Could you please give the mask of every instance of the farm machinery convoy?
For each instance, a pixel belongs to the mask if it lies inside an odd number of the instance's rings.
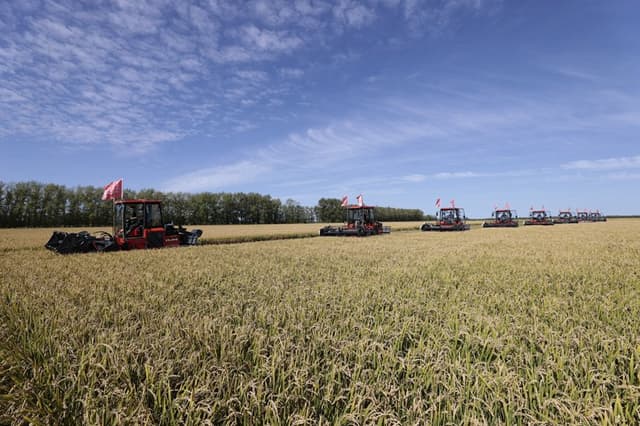
[[[115,201],[114,206],[112,234],[102,231],[92,234],[86,231],[74,233],[55,231],[45,246],[49,250],[62,254],[97,252],[168,247],[175,247],[189,245],[195,245],[203,232],[197,228],[189,232],[181,226],[176,227],[170,223],[166,225],[163,221],[161,200],[132,199]]]
[[[158,200],[136,199],[124,200],[114,200],[112,233],[102,231],[91,233],[86,231],[76,232],[54,231],[45,247],[50,250],[60,254],[114,251],[196,245],[202,234],[201,229],[187,230],[181,226],[176,227],[171,223],[164,223],[163,219],[162,202]],[[390,233],[390,228],[375,219],[375,207],[364,205],[360,197],[358,205],[348,205],[342,200],[346,218],[343,226],[326,226],[320,229],[320,236],[356,236],[360,237]],[[470,229],[464,209],[455,206],[452,201],[451,207],[440,208],[436,215],[435,223],[426,222],[419,227],[423,231],[465,231]],[[588,214],[580,210],[576,217],[569,211],[561,211],[558,217],[554,220],[543,210],[531,210],[529,219],[524,222],[525,225],[552,225],[556,223],[576,223],[580,221],[606,221],[606,217],[597,212]],[[483,222],[483,228],[501,227],[518,227],[517,215],[514,209],[494,209],[491,221]]]

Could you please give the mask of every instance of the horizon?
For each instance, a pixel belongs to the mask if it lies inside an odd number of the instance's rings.
[[[452,198],[471,217],[488,217],[495,206],[509,205],[528,214],[529,208],[597,210],[608,216],[640,215],[640,200],[633,196],[640,180],[640,152],[637,139],[640,122],[640,72],[638,16],[640,2],[624,1],[608,4],[593,2],[505,2],[498,0],[376,0],[207,2],[169,3],[154,0],[139,2],[122,0],[93,5],[70,1],[51,3],[28,1],[0,6],[0,181],[101,187],[121,177],[129,190],[152,188],[164,192],[255,192],[313,207],[319,199],[364,196],[365,204],[416,209],[432,215],[438,197],[445,206]]]

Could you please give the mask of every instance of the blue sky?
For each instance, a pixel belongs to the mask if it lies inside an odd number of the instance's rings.
[[[314,206],[319,198],[364,195],[366,203],[433,210],[435,199],[454,200],[472,216],[483,216],[507,202],[524,216],[530,207],[599,209],[609,214],[640,213],[637,187],[640,182],[640,42],[640,1],[363,0],[209,1],[128,0],[92,2],[22,0],[0,4],[0,180],[101,186],[123,176],[127,188],[193,192],[258,192]]]

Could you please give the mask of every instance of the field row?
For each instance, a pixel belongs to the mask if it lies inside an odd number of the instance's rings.
[[[203,236],[200,241],[204,244],[213,243],[222,243],[232,241],[238,242],[272,238],[279,236],[289,237],[294,236],[306,237],[319,235],[319,229],[328,224],[311,223],[307,224],[246,225],[199,225],[189,226],[188,229],[198,228],[203,230]],[[86,227],[82,228],[26,228],[0,229],[0,252],[15,249],[38,249],[43,247],[50,237],[53,231],[78,232],[84,230],[92,233],[102,231],[111,233],[112,229],[108,227]],[[393,231],[403,231],[418,228],[423,222],[390,222]]]

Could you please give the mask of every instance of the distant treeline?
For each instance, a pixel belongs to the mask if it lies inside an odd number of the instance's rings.
[[[289,199],[284,202],[271,196],[254,193],[165,193],[150,189],[135,191],[125,189],[125,199],[141,198],[162,200],[165,221],[188,225],[197,224],[259,224],[325,222],[341,222],[344,218],[344,212],[338,199],[321,199],[315,207],[302,206],[297,201]],[[71,188],[61,185],[32,182],[6,183],[0,181],[0,227],[103,226],[112,225],[112,202],[101,200],[103,188],[90,186],[80,186]],[[383,221],[411,221],[423,219],[423,211],[416,209],[401,209],[388,207],[376,208],[376,219]]]

